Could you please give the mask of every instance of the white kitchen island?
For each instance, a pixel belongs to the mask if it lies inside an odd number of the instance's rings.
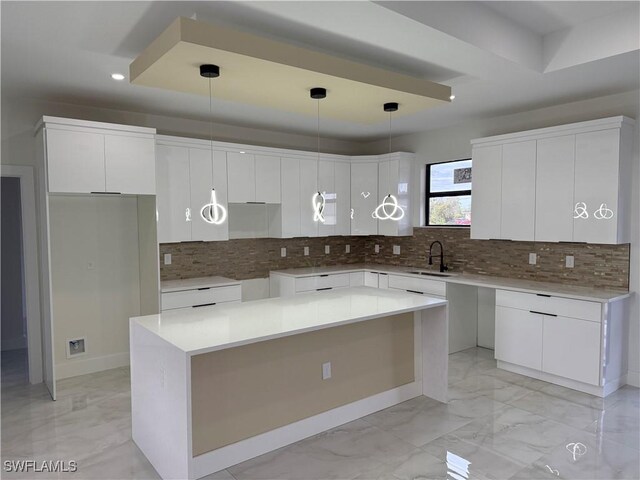
[[[237,304],[178,310],[130,319],[132,403],[132,436],[162,478],[196,479],[334,427],[423,394],[447,402],[448,328],[447,300],[364,286]]]

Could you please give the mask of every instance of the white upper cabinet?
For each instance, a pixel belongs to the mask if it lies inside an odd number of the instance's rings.
[[[300,190],[300,195],[299,199],[300,207],[300,235],[306,237],[313,237],[318,236],[318,225],[320,222],[314,220],[314,211],[312,201],[313,196],[318,192],[318,163],[316,159],[308,158],[300,158],[300,174],[299,178]]]
[[[105,158],[106,192],[117,192],[125,194],[145,194],[152,195],[156,193],[155,186],[155,143],[154,139],[142,136],[105,135]]]
[[[558,137],[545,138],[537,141],[536,183],[535,206],[535,240],[550,242],[571,242],[573,238],[574,182],[566,180],[574,178],[575,135],[563,135]]]
[[[189,148],[181,146],[157,145],[156,154],[157,228],[158,242],[163,243],[187,241],[191,241],[191,223],[192,217],[190,193]]]
[[[605,244],[628,243],[630,236],[630,219],[633,130],[634,121],[625,117],[615,117],[481,139],[473,141],[473,182],[471,238],[478,239],[496,238],[533,241],[568,241]]]
[[[535,190],[536,168],[536,141],[531,141],[504,144],[502,151],[501,218],[500,236],[496,238],[515,240],[530,240],[534,237],[535,215]]]
[[[281,198],[281,237],[286,238],[297,237],[301,236],[300,224],[301,218],[300,191],[300,159],[295,157],[281,157],[281,185],[282,189]],[[312,199],[309,196],[309,205]]]
[[[155,194],[155,129],[85,121],[45,116],[37,128],[44,128],[45,132],[48,191],[52,193],[115,193],[151,195]]]
[[[412,165],[412,157],[405,154],[386,155],[387,159],[381,160],[378,165],[378,200],[376,208],[384,201],[385,206],[379,210],[380,216],[378,220],[378,234],[386,236],[407,236],[413,234],[411,209],[410,192]],[[397,207],[394,203],[393,199],[389,198],[390,193],[397,201]]]
[[[318,236],[328,236],[335,235],[337,222],[337,195],[335,187],[335,162],[330,160],[322,160],[319,162],[318,185],[319,191],[322,192],[325,198],[325,207],[323,213],[325,220],[324,222],[318,222]]]
[[[255,155],[255,201],[260,203],[277,204],[281,203],[281,162],[279,156],[261,155]]]
[[[474,146],[472,157],[473,170],[472,175],[472,206],[471,239],[494,239],[501,238],[502,180],[502,145],[494,145],[492,146]]]
[[[372,216],[378,204],[378,161],[369,161],[365,162],[357,161],[351,164],[351,235],[378,235],[378,220]]]
[[[101,192],[105,191],[104,144],[104,135],[96,133],[80,132],[65,130],[46,129],[46,151],[48,178],[48,191],[52,193],[82,193]]]
[[[334,164],[334,183],[336,198],[336,222],[334,235],[351,235],[351,218],[350,214],[351,208],[351,174],[350,163],[337,161]]]
[[[574,202],[575,213],[573,222],[574,232],[574,239],[590,243],[617,243],[618,212],[619,208],[618,201],[620,170],[620,129],[610,129],[576,135],[575,142],[575,179]]]
[[[256,201],[256,177],[255,158],[253,154],[240,153],[236,152],[227,152],[227,159],[228,191],[228,199],[229,203],[247,203]]]
[[[212,159],[211,149],[189,148],[190,194],[192,234],[191,241],[212,241],[229,239],[228,226],[228,219],[218,225],[205,222],[200,213],[201,209],[206,205],[210,204],[212,199],[212,189],[215,189],[216,203],[213,208],[224,208],[228,213],[227,192],[227,152],[214,150]]]

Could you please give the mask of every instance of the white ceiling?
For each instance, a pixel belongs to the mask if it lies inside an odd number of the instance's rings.
[[[208,104],[199,96],[116,82],[109,77],[112,72],[126,73],[132,60],[178,16],[194,17],[199,20],[222,24],[377,66],[451,85],[457,98],[453,103],[394,120],[394,133],[407,133],[457,124],[469,119],[510,113],[640,88],[639,2],[371,2],[367,1],[319,2],[12,2],[2,1],[2,95],[23,96],[126,110],[207,120]],[[315,117],[234,102],[215,101],[215,120],[226,123],[299,133],[315,133]],[[323,135],[356,140],[368,140],[387,135],[388,123],[361,125],[323,119]]]

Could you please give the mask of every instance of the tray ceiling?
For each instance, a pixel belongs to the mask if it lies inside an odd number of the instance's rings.
[[[134,84],[196,94],[209,97],[209,81],[199,75],[199,66],[205,62],[220,66],[220,77],[213,79],[213,97],[220,99],[267,107],[308,115],[316,115],[316,101],[309,98],[309,89],[313,87],[327,88],[327,98],[320,101],[321,116],[361,124],[376,124],[388,117],[381,107],[385,102],[398,102],[401,108],[393,116],[409,115],[450,101],[451,90],[448,86],[362,64],[258,36],[185,18],[178,18],[142,53],[130,64],[130,81]]]

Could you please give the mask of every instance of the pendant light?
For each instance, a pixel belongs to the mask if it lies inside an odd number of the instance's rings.
[[[224,206],[218,203],[216,195],[215,188],[211,187],[210,202],[203,205],[200,211],[200,215],[203,220],[210,224],[219,225],[224,223],[227,217],[227,211]],[[220,76],[220,70],[217,65],[209,64],[204,64],[200,66],[200,75],[204,78],[208,78],[209,93],[210,127],[210,136],[211,158],[212,166],[214,157],[213,146],[213,122],[212,99],[212,79]]]
[[[318,191],[312,195],[313,221],[318,222],[325,223],[325,219],[324,212],[326,203],[326,199],[324,193],[320,191],[319,182],[320,143],[320,100],[326,98],[326,88],[316,87],[310,89],[310,98],[317,100],[317,181]]]
[[[393,193],[393,187],[391,184],[391,176],[389,173],[389,194],[383,198],[382,202],[378,206],[373,213],[373,217],[382,220],[388,220],[399,221],[404,217],[405,211],[398,203],[397,197]],[[384,111],[389,113],[389,154],[391,154],[391,120],[392,113],[398,111],[398,103],[392,102],[385,103],[383,107]]]

